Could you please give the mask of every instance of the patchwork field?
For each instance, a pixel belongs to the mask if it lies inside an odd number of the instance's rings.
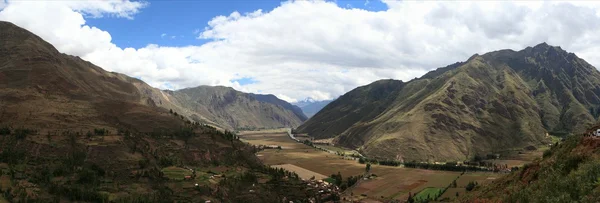
[[[458,187],[449,187],[446,191],[438,200],[445,201],[454,201],[458,197],[464,195],[466,192],[466,187],[468,183],[472,181],[478,183],[478,185],[483,185],[488,184],[504,175],[502,174],[488,172],[478,172],[476,173],[466,173],[460,176],[456,181]]]
[[[257,155],[265,164],[276,167],[292,167],[287,170],[297,171],[295,170],[312,172],[328,176],[340,172],[343,177],[365,175],[365,165],[361,164],[354,160],[349,160],[337,155],[325,152],[292,140],[288,136],[285,132],[271,132],[268,133],[260,132],[255,133],[247,132],[239,136],[247,142],[256,145],[275,145],[282,146],[282,150],[276,149],[267,149],[260,152]],[[377,165],[373,165],[370,172],[378,177],[365,180],[360,180],[359,183],[345,192],[344,197],[348,200],[356,201],[357,200],[369,202],[385,201],[393,199],[404,200],[408,197],[409,193],[416,194],[426,188],[445,188],[454,180],[460,176],[460,172],[439,171],[407,168]],[[473,174],[467,173],[464,179],[458,178],[458,187],[463,187],[471,180],[476,180],[480,184],[485,184],[489,177],[495,178],[499,174],[487,173],[475,173]],[[341,148],[329,147],[328,149],[334,150]],[[458,188],[464,191],[464,188]]]

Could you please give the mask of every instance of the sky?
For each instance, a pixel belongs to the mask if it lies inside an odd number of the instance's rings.
[[[367,0],[303,1],[249,0],[155,1],[108,0],[104,1],[24,1],[0,0],[0,20],[12,22],[38,35],[64,53],[79,56],[109,71],[120,72],[143,80],[154,87],[173,90],[202,85],[216,85],[229,86],[241,91],[275,95],[290,102],[311,98],[318,100],[333,99],[357,87],[382,79],[395,79],[407,81],[420,76],[433,69],[468,59],[472,55],[502,49],[518,50],[544,42],[574,53],[596,67],[600,67],[600,4],[593,1],[576,2],[542,1],[417,1]]]

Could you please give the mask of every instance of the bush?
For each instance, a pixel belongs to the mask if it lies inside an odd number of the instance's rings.
[[[471,191],[475,188],[476,184],[476,183],[472,181],[468,183],[465,189],[467,190],[465,191]]]
[[[20,140],[25,139],[27,135],[33,134],[37,131],[33,130],[24,128],[17,128],[19,129],[15,129],[14,132],[15,137]]]
[[[109,131],[103,128],[99,129],[94,129],[94,134],[96,135],[103,136],[109,134]]]
[[[546,158],[552,155],[552,150],[548,149],[550,150],[545,150],[543,153],[543,158]]]
[[[142,169],[146,168],[149,164],[149,160],[145,159],[141,159],[143,160],[139,160],[138,164],[139,164],[140,169]]]
[[[10,128],[6,127],[2,127],[1,129],[0,127],[0,135],[9,135],[11,132]]]

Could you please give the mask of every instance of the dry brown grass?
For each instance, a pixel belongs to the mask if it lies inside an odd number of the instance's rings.
[[[283,169],[297,173],[299,177],[305,180],[312,179],[310,178],[315,177],[316,180],[321,180],[327,178],[328,176],[323,175],[297,166],[292,164],[283,164],[281,165],[273,165],[270,167],[277,168],[283,168]]]

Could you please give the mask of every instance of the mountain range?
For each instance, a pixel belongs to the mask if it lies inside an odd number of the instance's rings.
[[[562,135],[581,132],[596,122],[600,108],[600,72],[594,67],[575,55],[557,47],[544,43],[518,51],[501,50],[479,55],[474,55],[466,61],[439,68],[411,81],[383,80],[354,89],[332,102],[298,128],[299,132],[306,133],[318,139],[333,138],[335,144],[358,149],[368,156],[379,159],[434,161],[454,161],[470,159],[478,155],[484,156],[491,153],[499,153],[508,150],[544,144],[548,143],[547,134]]]
[[[294,105],[300,108],[305,115],[309,118],[313,116],[327,105],[333,101],[334,100],[324,100],[318,101],[311,98],[307,98],[304,100],[292,103]]]
[[[2,123],[15,126],[41,126],[55,128],[92,128],[117,123],[129,127],[152,126],[157,128],[170,126],[169,122],[160,119],[168,116],[169,109],[193,121],[208,124],[226,129],[295,127],[301,124],[306,118],[298,107],[292,105],[271,95],[257,95],[240,92],[231,88],[203,86],[175,91],[165,91],[154,88],[140,80],[117,73],[109,72],[77,57],[59,53],[53,46],[36,36],[7,22],[2,22],[2,40],[0,47],[0,94],[3,98],[0,105]],[[111,108],[110,112],[101,111],[102,108]],[[150,119],[145,114],[157,114]]]

